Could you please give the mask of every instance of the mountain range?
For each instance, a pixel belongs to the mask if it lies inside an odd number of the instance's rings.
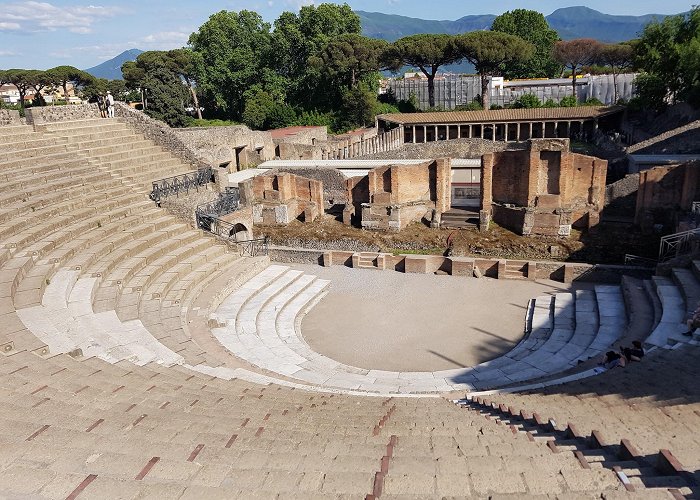
[[[547,22],[565,40],[577,38],[593,38],[603,42],[619,42],[637,38],[646,24],[654,20],[661,20],[667,16],[654,14],[639,16],[626,16],[605,14],[590,8],[579,6],[558,9],[546,17]],[[489,29],[497,15],[468,15],[456,20],[428,20],[397,15],[362,11],[355,11],[361,21],[362,31],[365,36],[393,41],[405,36],[421,33],[440,33],[455,34],[478,30]],[[124,62],[134,60],[142,51],[138,49],[130,49],[109,60],[85,71],[97,77],[111,79],[122,79],[121,67]],[[474,69],[464,65],[455,65],[444,68],[449,71],[470,71]]]
[[[110,80],[119,79],[123,79],[121,68],[122,64],[127,61],[133,61],[144,51],[133,48],[125,51],[115,57],[96,66],[84,70],[88,73],[98,78],[104,78]]]
[[[619,42],[637,38],[646,24],[654,20],[661,20],[667,16],[654,14],[639,16],[625,16],[604,14],[591,8],[581,6],[557,9],[545,18],[552,28],[556,30],[561,38],[566,40],[576,38],[593,38],[603,42]],[[478,30],[489,29],[497,15],[469,15],[453,21],[426,20],[397,15],[372,12],[356,11],[361,21],[363,33],[365,36],[393,41],[404,36],[420,33],[440,33],[455,34]]]

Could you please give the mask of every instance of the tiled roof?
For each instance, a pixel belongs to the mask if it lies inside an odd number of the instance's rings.
[[[579,107],[538,108],[530,109],[512,109],[469,111],[435,112],[417,113],[397,113],[378,115],[378,119],[394,123],[407,124],[437,124],[507,122],[549,120],[567,120],[590,119],[599,117],[620,111],[622,108],[616,106],[610,107],[579,106]]]

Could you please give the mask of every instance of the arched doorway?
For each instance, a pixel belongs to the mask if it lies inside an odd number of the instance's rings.
[[[249,239],[248,228],[244,224],[240,223],[236,223],[229,233],[229,237],[235,241],[243,241]]]

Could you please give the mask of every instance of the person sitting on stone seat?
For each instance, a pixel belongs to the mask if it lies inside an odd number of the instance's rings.
[[[687,325],[688,331],[684,332],[682,335],[690,337],[696,329],[700,328],[700,304],[699,302],[697,308],[687,321]]]
[[[626,359],[621,354],[614,351],[608,351],[605,355],[603,359],[599,364],[600,365],[607,369],[611,369],[617,367],[626,367]]]
[[[621,347],[620,351],[623,355],[627,362],[635,361],[639,362],[644,357],[645,353],[643,346],[641,342],[637,340],[632,342],[632,347]]]

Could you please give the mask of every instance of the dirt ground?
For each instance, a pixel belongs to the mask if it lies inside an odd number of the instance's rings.
[[[658,248],[658,237],[642,235],[626,225],[601,225],[585,233],[574,231],[569,238],[520,236],[493,223],[489,232],[481,232],[476,229],[446,230],[432,229],[421,223],[415,223],[400,232],[379,232],[363,230],[343,224],[330,215],[325,215],[322,219],[309,223],[294,222],[286,227],[257,227],[256,232],[269,236],[273,244],[298,247],[303,246],[315,248],[336,248],[344,242],[352,249],[396,253],[445,254],[448,247],[448,238],[452,243],[452,256],[483,256],[514,259],[550,260],[604,263],[622,263],[626,253],[653,258]]]

